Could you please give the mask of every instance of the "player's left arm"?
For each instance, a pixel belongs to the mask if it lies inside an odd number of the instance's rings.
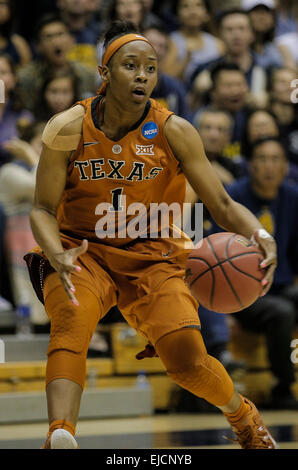
[[[180,163],[181,168],[192,187],[197,194],[199,199],[206,205],[215,222],[227,231],[241,234],[249,239],[253,238],[260,246],[265,255],[264,265],[268,268],[263,283],[266,288],[263,293],[267,293],[273,281],[273,277],[277,262],[277,254],[275,239],[268,234],[255,216],[244,206],[236,202],[229,196],[216,174],[211,164],[206,156],[200,136],[194,127],[187,121],[177,116],[173,115],[167,121],[165,127],[165,134],[171,148],[175,156]]]

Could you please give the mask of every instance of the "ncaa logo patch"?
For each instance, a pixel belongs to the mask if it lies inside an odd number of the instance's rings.
[[[142,135],[147,139],[153,139],[158,133],[159,132],[157,124],[155,122],[151,121],[144,124],[142,128]]]

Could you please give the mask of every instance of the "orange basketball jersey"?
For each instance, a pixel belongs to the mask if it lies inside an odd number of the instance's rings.
[[[61,232],[77,237],[114,246],[124,245],[136,238],[156,238],[161,227],[157,213],[159,203],[173,204],[178,205],[182,212],[182,205],[185,199],[186,180],[177,161],[172,152],[164,133],[164,124],[172,113],[152,99],[148,101],[142,118],[123,138],[116,142],[105,136],[98,124],[98,110],[102,97],[98,96],[79,102],[85,109],[82,137],[78,148],[71,157],[66,185],[59,208],[57,216]],[[172,216],[170,211],[170,222]]]

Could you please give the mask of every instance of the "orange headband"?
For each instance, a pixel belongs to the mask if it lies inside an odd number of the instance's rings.
[[[107,64],[111,58],[121,47],[130,42],[138,40],[144,41],[148,43],[154,49],[152,45],[149,40],[144,37],[144,36],[136,34],[128,34],[123,36],[122,36],[112,42],[107,48],[103,56],[102,61],[102,66],[98,66],[98,68],[101,72],[103,66],[107,65]],[[106,87],[106,83],[103,83],[98,91],[99,96],[100,95],[105,94]]]

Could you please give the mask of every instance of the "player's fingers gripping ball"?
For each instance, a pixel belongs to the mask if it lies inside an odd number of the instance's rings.
[[[186,266],[186,280],[194,296],[202,306],[219,313],[231,313],[239,311],[249,306],[255,302],[261,294],[263,289],[262,282],[266,271],[259,266],[264,259],[263,253],[250,241],[244,237],[234,233],[225,232],[223,233],[217,233],[203,239],[190,254]]]

